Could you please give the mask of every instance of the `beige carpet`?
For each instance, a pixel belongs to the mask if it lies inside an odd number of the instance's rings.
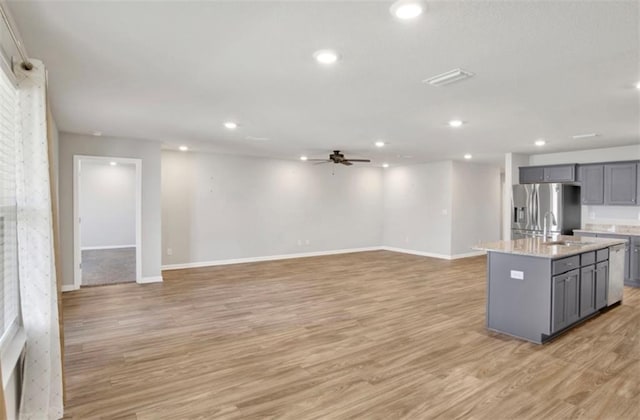
[[[136,281],[136,250],[134,246],[130,248],[94,250],[82,250],[82,286],[92,286],[132,282]]]

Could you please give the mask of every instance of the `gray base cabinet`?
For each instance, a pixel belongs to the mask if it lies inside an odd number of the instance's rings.
[[[625,247],[624,281],[626,285],[634,287],[640,287],[640,237],[616,234],[590,233],[579,233],[575,236],[595,237],[604,238],[624,239],[628,241]]]
[[[560,331],[577,321],[581,317],[579,309],[580,293],[579,285],[580,281],[580,270],[574,270],[567,273],[553,277],[553,294],[552,321],[553,327],[551,331],[553,333]]]
[[[631,244],[629,248],[629,255],[630,265],[629,263],[630,278],[628,284],[632,286],[640,286],[640,237],[635,236],[631,238]]]
[[[596,282],[596,269],[594,264],[586,267],[581,268],[580,277],[580,317],[584,317],[593,313],[596,311],[596,300],[595,296]]]
[[[594,252],[593,251],[555,260],[531,256],[489,252],[487,263],[487,327],[491,330],[504,333],[536,343],[546,342],[571,327],[595,314],[607,305],[608,273],[608,247]]]

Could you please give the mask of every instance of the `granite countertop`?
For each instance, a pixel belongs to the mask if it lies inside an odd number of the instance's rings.
[[[491,252],[496,252],[554,259],[561,258],[616,245],[628,242],[623,239],[584,237],[576,236],[561,235],[559,236],[554,236],[553,241],[567,241],[573,245],[551,245],[543,241],[541,237],[520,239],[516,240],[501,241],[476,245],[473,249]],[[552,241],[550,238],[546,242]]]
[[[611,234],[615,234],[636,236],[640,236],[640,225],[624,225],[602,224],[587,224],[584,229],[575,229],[573,233],[592,233]]]

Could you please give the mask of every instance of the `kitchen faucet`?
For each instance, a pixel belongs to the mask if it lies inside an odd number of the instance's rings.
[[[547,220],[547,216],[552,216],[550,220],[553,225],[557,224],[555,215],[552,211],[548,211],[544,214],[543,221],[543,241],[546,241],[548,236],[548,232],[547,225],[548,225]]]

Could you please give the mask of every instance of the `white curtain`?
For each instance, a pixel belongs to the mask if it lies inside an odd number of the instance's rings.
[[[22,69],[20,65],[15,66],[18,83],[19,111],[18,119],[17,154],[18,253],[21,309],[24,327],[27,337],[26,353],[20,409],[20,419],[60,419],[63,415],[62,384],[62,373],[55,268],[53,249],[53,231],[47,133],[46,74],[43,63],[33,59],[33,69],[29,71]]]

